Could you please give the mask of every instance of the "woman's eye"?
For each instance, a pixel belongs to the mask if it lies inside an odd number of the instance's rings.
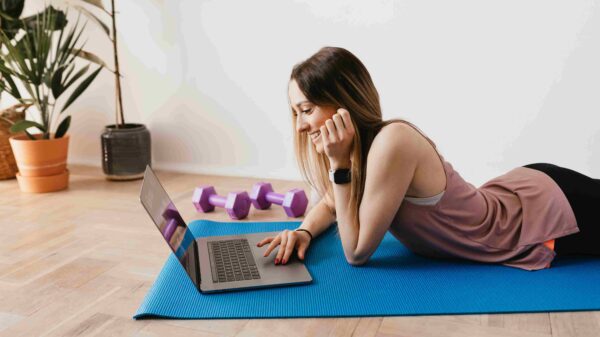
[[[303,113],[307,113],[311,111],[311,109],[308,109],[300,111]]]

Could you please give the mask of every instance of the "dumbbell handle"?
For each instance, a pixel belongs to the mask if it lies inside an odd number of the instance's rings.
[[[169,219],[164,229],[163,235],[164,233],[164,238],[168,241],[170,241],[173,234],[174,233],[177,226],[177,221],[174,219]]]
[[[227,198],[214,194],[213,194],[209,196],[209,203],[215,206],[224,207],[225,207],[226,202]]]
[[[278,205],[282,205],[285,197],[283,194],[272,192],[268,192],[266,195],[266,200],[272,203],[274,203]]]

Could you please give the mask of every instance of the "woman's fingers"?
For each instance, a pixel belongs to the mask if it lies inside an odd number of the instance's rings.
[[[275,264],[284,264],[289,262],[291,254],[296,250],[298,256],[302,261],[305,257],[305,253],[309,244],[309,242],[305,240],[299,240],[298,232],[286,230],[275,237],[269,237],[265,238],[256,245],[260,247],[270,242],[270,244],[264,254],[264,257],[268,256],[278,245],[279,249],[275,259]]]
[[[273,239],[267,249],[264,254],[264,257],[268,256],[274,248],[276,248],[279,244],[281,240],[281,235],[279,235]]]
[[[304,260],[305,256],[305,253],[308,246],[308,242],[304,241],[305,242],[301,242],[297,248],[297,253],[298,257],[300,260]]]
[[[288,236],[288,230],[284,230],[281,234],[281,244],[275,259],[275,264],[279,264],[282,261],[283,257],[286,247],[289,237]]]
[[[338,130],[336,130],[336,126],[334,122],[330,119],[328,119],[327,121],[326,119],[325,126],[326,127],[329,137],[329,141],[333,143],[337,142],[338,138]]]
[[[285,247],[285,251],[283,255],[282,262],[282,264],[286,264],[290,257],[294,249],[295,244],[297,240],[297,236],[296,238],[297,233],[293,233],[295,234],[290,234],[287,243]]]
[[[343,140],[347,131],[343,121],[342,117],[339,113],[335,113],[332,118],[335,125],[335,127],[337,131],[338,139]]]
[[[257,247],[261,247],[265,244],[270,242],[273,241],[274,237],[269,237],[265,238],[259,242],[257,243]]]
[[[349,135],[354,135],[354,127],[351,120],[350,113],[345,109],[341,108],[337,110],[337,111],[341,118],[344,124],[345,128]]]

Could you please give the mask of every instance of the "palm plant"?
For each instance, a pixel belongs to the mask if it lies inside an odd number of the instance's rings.
[[[40,131],[42,139],[50,139],[52,133],[56,139],[64,136],[70,126],[71,116],[64,114],[67,109],[88,87],[102,69],[101,65],[84,78],[90,69],[91,63],[84,66],[78,64],[74,61],[84,55],[93,55],[83,50],[83,45],[80,41],[85,25],[79,26],[79,18],[74,26],[67,30],[68,24],[60,27],[58,17],[62,14],[66,22],[66,16],[60,11],[50,8],[38,14],[29,23],[31,30],[22,29],[11,37],[4,30],[0,31],[0,41],[3,46],[3,50],[0,54],[0,73],[2,77],[0,84],[0,91],[5,91],[23,104],[33,104],[39,112],[37,118],[16,122],[11,128],[12,132],[25,131],[30,139],[36,139],[28,130],[35,127]],[[62,100],[63,95],[77,83],[77,85],[62,104],[57,104]],[[22,96],[18,84],[27,91],[28,97]],[[25,27],[24,22],[20,22],[21,27]]]
[[[109,38],[113,46],[113,50],[114,70],[107,69],[115,74],[115,94],[116,98],[115,125],[118,128],[123,127],[125,124],[122,100],[122,92],[120,80],[121,76],[119,64],[117,41],[117,28],[116,23],[115,0],[111,0],[111,11],[106,10],[101,0],[61,0],[79,11],[100,27]],[[92,62],[105,66],[107,68],[106,64],[93,54],[85,53],[81,53],[81,57],[85,58]],[[106,16],[107,14],[110,18],[111,28],[93,12],[99,10]]]

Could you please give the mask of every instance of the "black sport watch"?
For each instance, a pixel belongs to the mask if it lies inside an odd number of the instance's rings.
[[[351,170],[349,169],[330,169],[329,174],[329,180],[332,182],[336,184],[343,184],[350,183],[351,181]]]

